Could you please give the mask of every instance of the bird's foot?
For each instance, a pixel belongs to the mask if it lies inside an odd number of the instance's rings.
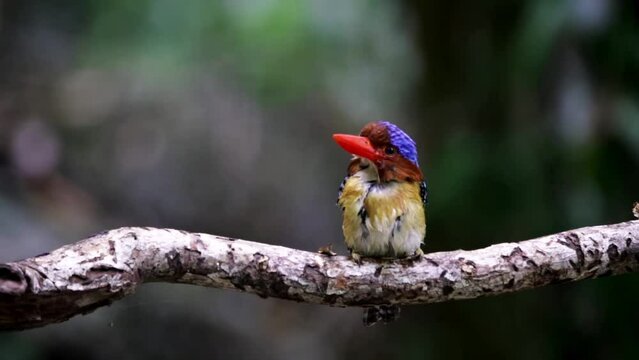
[[[424,255],[425,255],[422,249],[420,248],[418,248],[413,254],[407,255],[403,258],[406,260],[413,261],[417,261],[421,260]]]
[[[351,254],[351,259],[355,262],[360,265],[362,264],[362,259],[361,255],[353,251],[351,251],[350,256]]]
[[[320,247],[317,252],[324,255],[332,257],[337,255],[337,253],[333,251],[332,246],[332,244],[328,244],[330,245]]]

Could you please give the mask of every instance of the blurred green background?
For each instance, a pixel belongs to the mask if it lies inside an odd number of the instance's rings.
[[[349,158],[330,139],[333,132],[357,132],[368,121],[384,119],[397,123],[417,140],[421,164],[431,187],[426,251],[480,248],[497,242],[518,241],[576,227],[630,220],[631,203],[639,198],[639,6],[636,1],[599,0],[437,1],[258,1],[0,0],[0,262],[32,256],[106,229],[127,225],[169,227],[230,236],[313,251],[330,242],[343,254],[339,211],[333,204]],[[405,308],[399,322],[371,328],[361,326],[361,311],[300,304],[239,293],[178,285],[146,284],[134,295],[92,314],[40,329],[0,334],[0,359],[207,359],[230,358],[291,359],[404,358],[637,359],[639,277],[628,275],[549,287],[505,296]]]

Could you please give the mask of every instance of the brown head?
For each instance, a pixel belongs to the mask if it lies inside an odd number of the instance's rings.
[[[333,138],[343,149],[356,156],[349,165],[349,176],[368,165],[360,159],[366,159],[375,165],[381,182],[399,181],[419,182],[423,180],[423,174],[419,168],[415,143],[410,137],[395,125],[385,121],[379,121],[370,123],[364,126],[359,135],[334,134]]]

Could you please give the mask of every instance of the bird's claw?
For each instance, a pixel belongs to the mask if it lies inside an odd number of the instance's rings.
[[[355,252],[351,251],[351,259],[355,262],[360,265],[362,264],[362,259],[361,255]]]
[[[337,253],[333,251],[332,246],[332,244],[328,244],[330,245],[324,246],[319,248],[317,252],[324,255],[332,257],[337,255]]]

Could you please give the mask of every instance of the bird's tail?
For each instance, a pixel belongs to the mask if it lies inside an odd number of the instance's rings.
[[[401,309],[398,305],[392,305],[380,305],[369,307],[364,308],[363,317],[363,322],[365,326],[371,326],[381,321],[385,324],[389,323],[399,318],[400,313]]]

